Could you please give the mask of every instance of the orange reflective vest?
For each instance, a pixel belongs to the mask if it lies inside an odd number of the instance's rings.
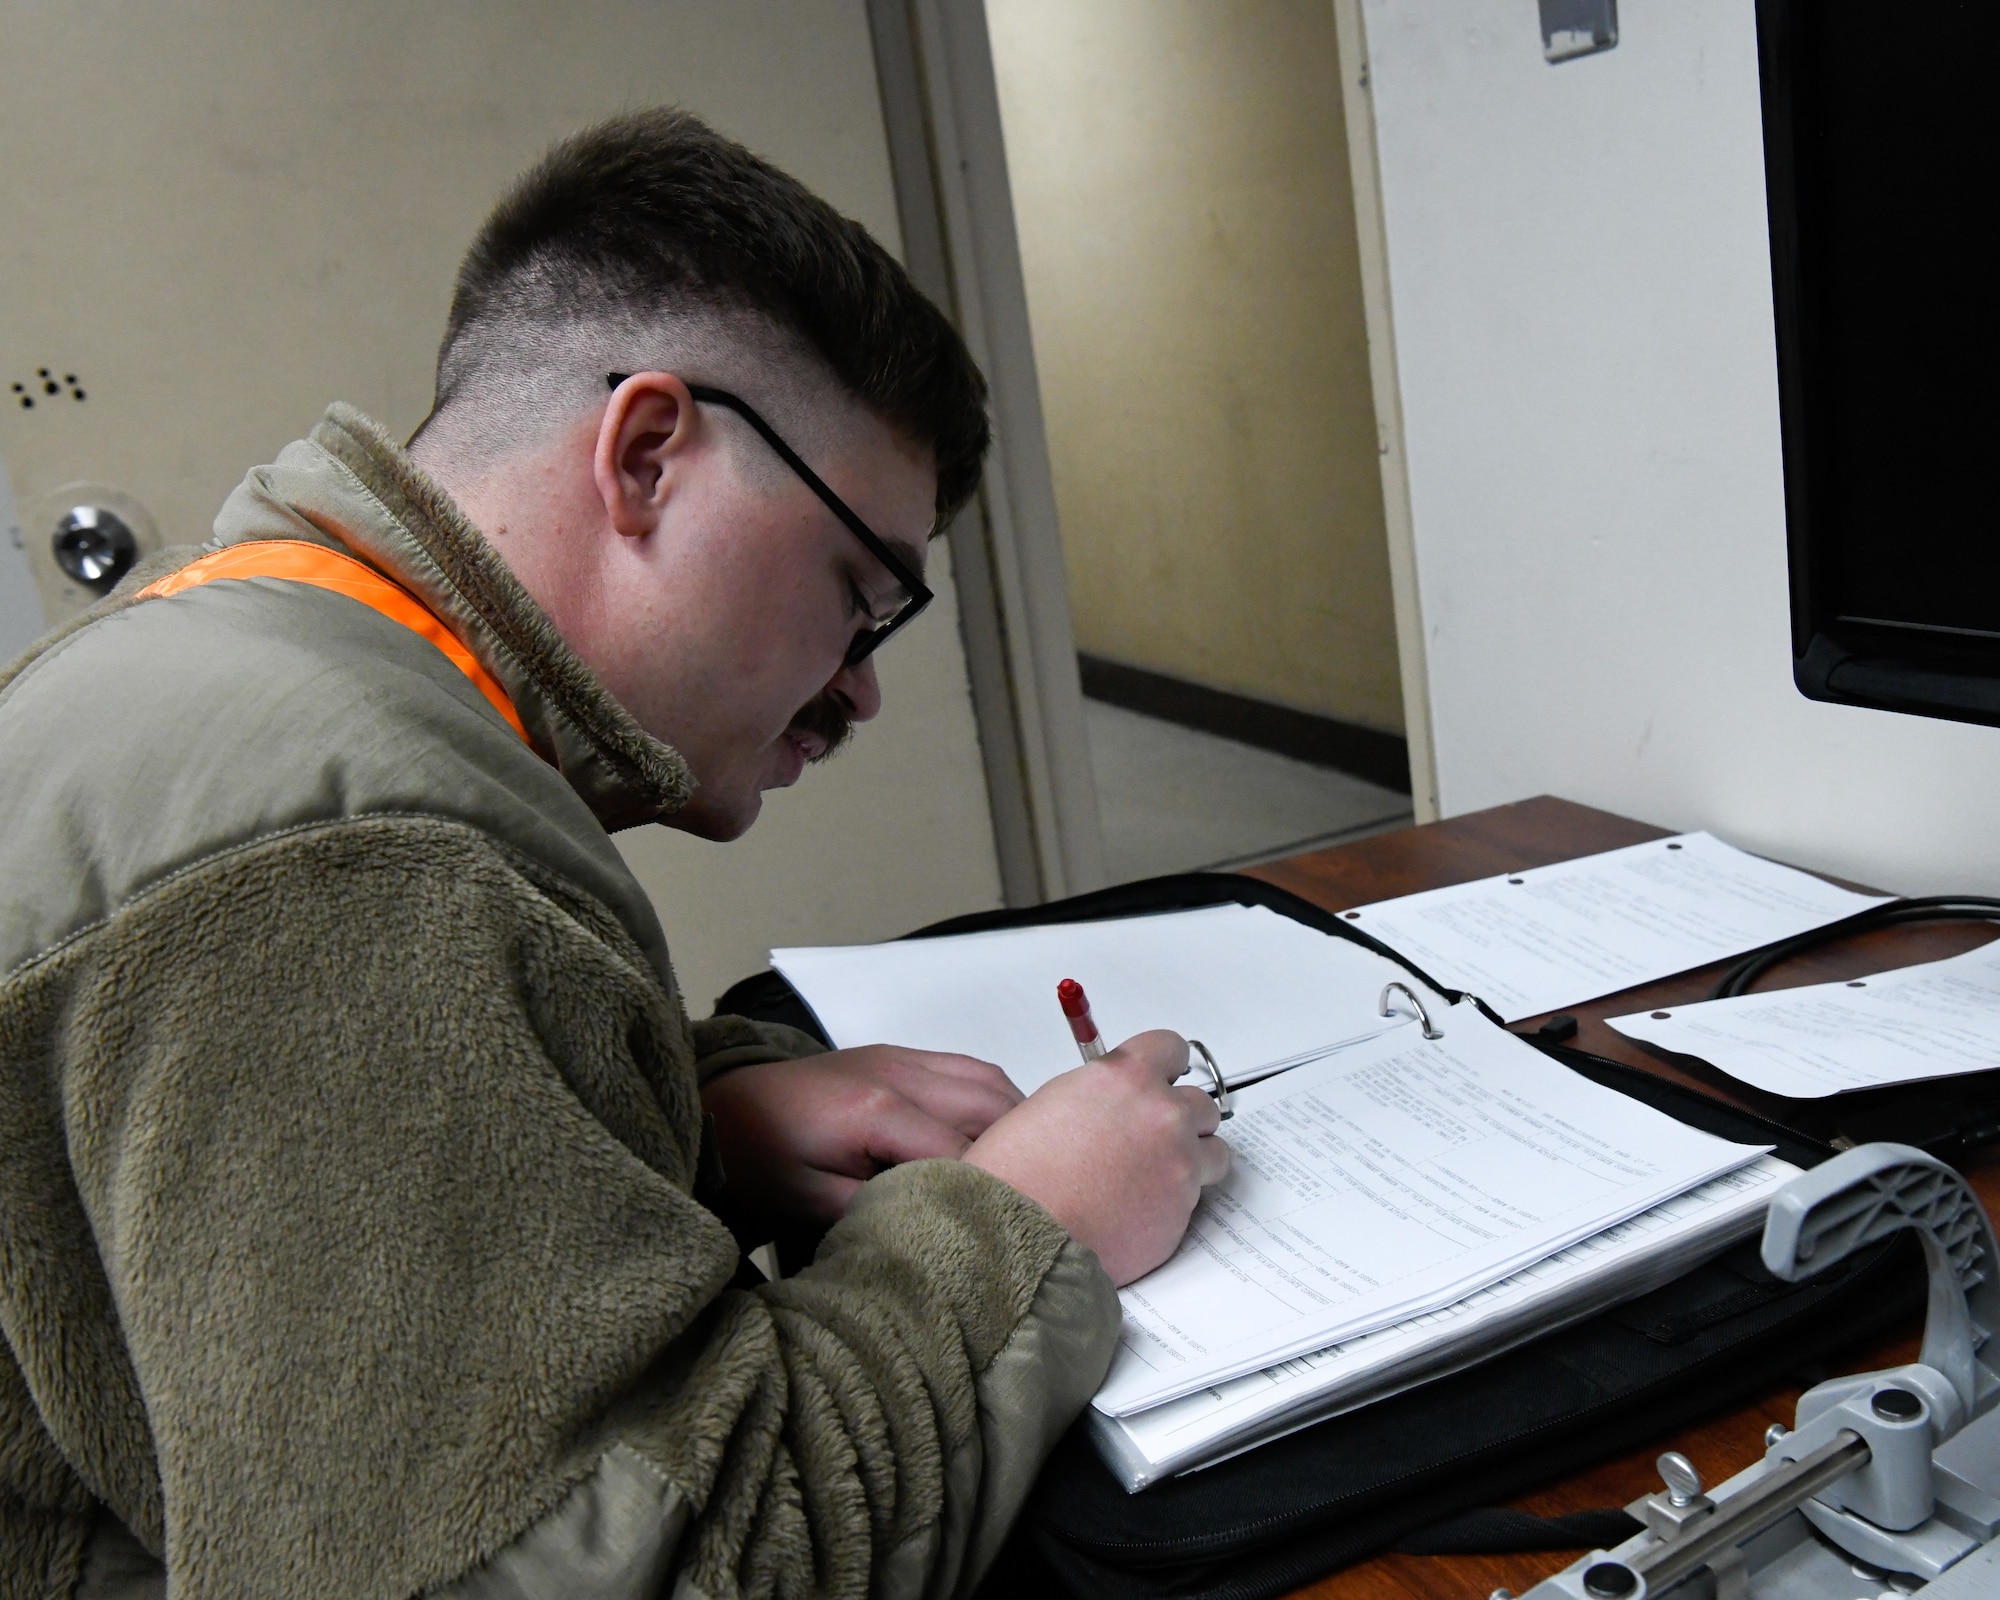
[[[411,593],[357,559],[308,541],[286,539],[243,542],[200,558],[140,590],[139,599],[167,597],[213,581],[267,577],[305,584],[346,595],[417,633],[438,648],[492,704],[525,743],[529,740],[517,711],[502,686],[443,622]]]

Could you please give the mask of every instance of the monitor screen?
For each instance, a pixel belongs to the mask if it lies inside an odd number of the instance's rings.
[[[1822,699],[2000,724],[2000,540],[1990,491],[2000,418],[1994,305],[2000,282],[1989,216],[2000,193],[2000,110],[1992,81],[2000,53],[2000,9],[1987,0],[1918,0],[1890,7],[1851,0],[1760,0],[1758,11],[1792,586],[1795,677],[1804,693]]]

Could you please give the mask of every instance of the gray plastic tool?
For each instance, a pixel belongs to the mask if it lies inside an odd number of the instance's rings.
[[[1988,1595],[2000,1541],[2000,1387],[1990,1335],[2000,1326],[2000,1244],[1978,1199],[1957,1171],[1912,1147],[1878,1143],[1849,1151],[1790,1181],[1771,1203],[1762,1246],[1764,1264],[1781,1279],[1800,1282],[1907,1228],[1919,1236],[1928,1270],[1928,1311],[1920,1358],[1907,1366],[1828,1381],[1801,1396],[1794,1429],[1771,1428],[1765,1459],[1705,1493],[1691,1464],[1672,1452],[1660,1459],[1666,1490],[1628,1507],[1646,1529],[1614,1550],[1594,1552],[1536,1586],[1525,1600],[1871,1600],[1900,1594]]]

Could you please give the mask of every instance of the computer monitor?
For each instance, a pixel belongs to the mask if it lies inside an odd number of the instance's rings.
[[[2000,454],[2000,354],[1995,338],[2000,262],[1992,213],[2000,196],[2000,8],[1990,0],[1757,0],[1789,549],[1795,683],[1813,699],[2000,726],[2000,520],[1993,495]]]

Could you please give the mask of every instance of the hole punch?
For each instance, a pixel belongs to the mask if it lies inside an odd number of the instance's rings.
[[[1378,1003],[1379,1014],[1386,1017],[1395,1014],[1390,1005],[1391,993],[1399,992],[1407,999],[1422,1027],[1423,1037],[1427,1040],[1435,1040],[1443,1037],[1442,1031],[1435,1027],[1422,1001],[1410,986],[1398,980],[1392,980],[1383,987]]]

